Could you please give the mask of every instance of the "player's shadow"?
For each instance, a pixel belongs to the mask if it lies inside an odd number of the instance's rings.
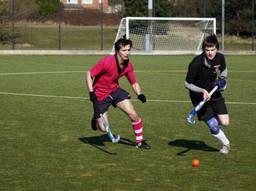
[[[86,144],[88,144],[103,152],[108,153],[106,154],[116,155],[116,153],[114,153],[110,152],[103,148],[101,148],[105,146],[105,142],[111,142],[107,134],[103,134],[105,135],[89,137],[85,137],[79,138],[79,140]],[[120,136],[120,141],[117,143],[114,144],[122,144],[130,146],[135,146],[135,143],[128,139],[121,137]]]
[[[186,149],[182,151],[177,153],[177,155],[182,156],[184,156],[186,152],[190,151],[191,150],[199,150],[209,152],[217,152],[219,151],[215,148],[211,147],[207,145],[202,141],[193,140],[177,139],[177,140],[169,142],[169,144],[167,145],[178,147],[183,147]]]

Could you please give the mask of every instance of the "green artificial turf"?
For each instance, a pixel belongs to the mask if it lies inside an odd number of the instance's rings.
[[[143,92],[147,97],[148,101],[144,104],[138,101],[125,77],[120,80],[120,86],[130,92],[135,109],[143,121],[144,137],[151,146],[152,150],[139,150],[134,147],[135,138],[131,123],[127,116],[119,110],[111,107],[109,111],[109,121],[112,132],[121,136],[121,141],[117,144],[111,143],[106,135],[98,131],[92,131],[90,125],[93,110],[92,105],[88,98],[88,93],[85,80],[86,71],[91,68],[102,56],[0,56],[0,190],[7,191],[69,191],[73,190],[118,191],[167,191],[171,190],[180,191],[254,191],[256,186],[255,179],[256,133],[255,129],[256,119],[256,56],[225,56],[229,72],[227,89],[223,94],[226,100],[230,116],[230,126],[223,129],[231,143],[231,152],[227,155],[219,155],[218,150],[222,147],[211,135],[206,125],[199,121],[193,126],[186,123],[186,116],[193,108],[188,95],[188,91],[183,87],[188,65],[193,56],[131,56],[131,60],[134,66],[135,74]],[[193,167],[191,161],[196,158],[200,160],[200,167]]]

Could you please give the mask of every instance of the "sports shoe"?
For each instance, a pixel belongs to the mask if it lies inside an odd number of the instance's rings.
[[[142,149],[151,149],[150,145],[148,145],[145,141],[144,139],[143,141],[136,144],[136,147]]]
[[[98,125],[97,120],[93,117],[91,121],[91,127],[95,132],[98,128]]]
[[[230,145],[229,144],[227,145],[223,145],[222,149],[219,151],[219,153],[224,154],[228,154],[230,149]]]

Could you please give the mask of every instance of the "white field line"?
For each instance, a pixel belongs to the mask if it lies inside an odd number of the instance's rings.
[[[52,71],[50,72],[21,72],[5,73],[0,73],[0,76],[4,76],[17,75],[29,75],[46,74],[56,74],[73,73],[85,73],[88,71]],[[185,73],[188,71],[184,70],[154,70],[156,71],[148,70],[136,70],[133,72],[144,73]],[[248,71],[231,71],[233,70],[227,72],[236,73],[255,73],[256,71],[252,70]]]
[[[15,75],[30,75],[45,74],[55,74],[70,73],[84,73],[88,71],[53,71],[51,72],[24,72],[8,73],[0,73],[0,76],[4,76]]]
[[[68,99],[76,99],[85,100],[89,100],[89,98],[87,97],[82,97],[64,96],[49,95],[31,94],[20,93],[6,92],[0,92],[0,95],[5,95],[20,96],[37,97],[53,98]],[[190,103],[190,101],[174,100],[163,100],[155,99],[157,100],[149,99],[146,101],[150,102],[171,103]],[[226,102],[226,104],[239,105],[256,105],[256,103],[246,102]],[[132,99],[132,101],[139,101],[136,99]]]
[[[186,70],[153,70],[155,71],[147,70],[137,70],[133,72],[146,73],[185,73],[188,71]],[[252,70],[237,71],[229,70],[228,71],[228,72],[235,73],[255,73],[256,71]]]
[[[41,97],[52,98],[56,98],[71,99],[78,99],[87,100],[90,98],[84,97],[80,97],[64,96],[49,95],[33,94],[18,93],[6,92],[0,92],[0,95],[7,95],[18,96],[22,96],[37,97]]]

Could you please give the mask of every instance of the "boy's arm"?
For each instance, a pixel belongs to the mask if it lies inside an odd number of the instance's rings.
[[[146,101],[146,98],[144,94],[141,93],[141,89],[139,84],[136,82],[133,84],[132,83],[132,87],[139,100],[143,103],[147,102]]]

